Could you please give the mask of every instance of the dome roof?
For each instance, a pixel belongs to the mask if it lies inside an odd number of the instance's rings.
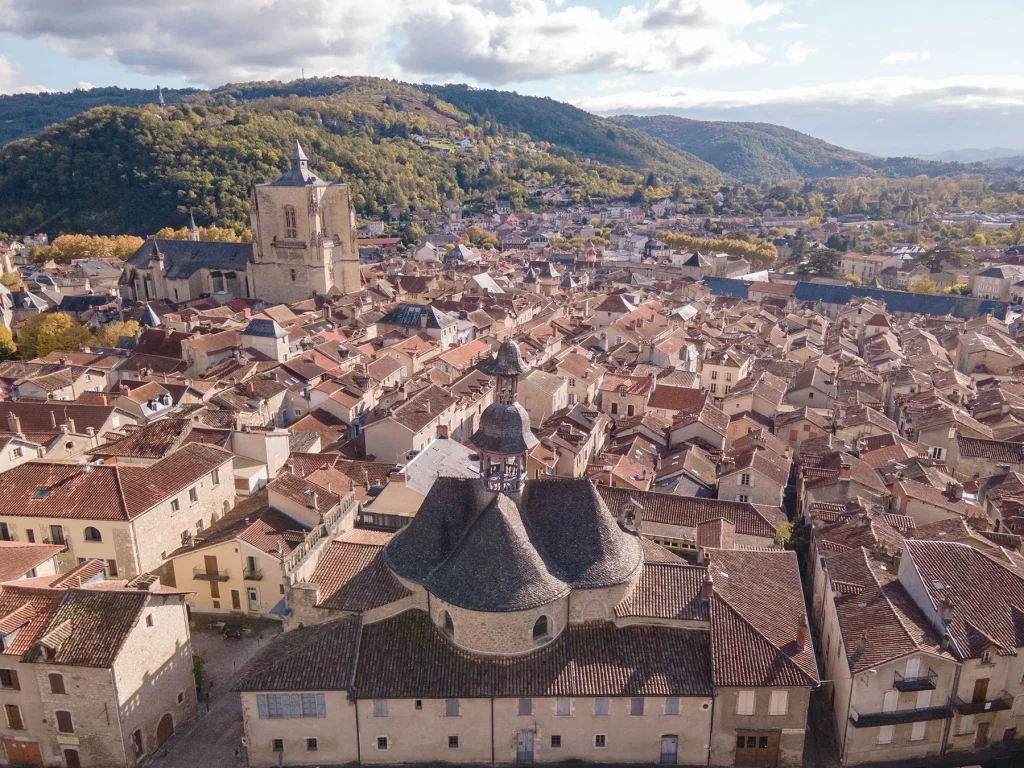
[[[447,560],[438,567],[423,584],[430,592],[448,603],[467,609],[494,612],[527,610],[557,600],[570,592],[569,586],[552,574],[540,553],[531,541],[516,504],[504,494],[498,494],[480,514]]]
[[[496,402],[487,407],[481,416],[479,429],[470,438],[471,443],[477,450],[509,455],[527,452],[539,442],[530,429],[530,416],[520,403],[509,404]]]
[[[489,376],[508,375],[521,375],[527,371],[527,367],[517,344],[510,337],[505,339],[494,356],[482,360],[478,366],[481,371]]]

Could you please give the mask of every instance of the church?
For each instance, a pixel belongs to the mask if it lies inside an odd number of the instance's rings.
[[[331,541],[317,567],[286,583],[287,631],[262,651],[235,686],[241,695],[249,766],[332,764],[589,762],[730,766],[800,766],[810,691],[819,684],[795,553],[774,549],[743,550],[735,545],[729,520],[706,521],[699,561],[689,563],[643,536],[645,505],[661,494],[639,492],[613,516],[599,489],[587,479],[527,479],[526,456],[536,443],[526,410],[517,401],[518,379],[526,368],[516,343],[508,340],[478,368],[496,379],[496,401],[485,409],[471,441],[478,454],[477,478],[438,477],[412,522],[397,534],[353,528]]]
[[[268,304],[292,304],[314,295],[342,294],[359,289],[359,268],[354,209],[348,184],[323,180],[310,170],[308,159],[300,144],[296,141],[288,171],[275,181],[256,183],[251,194],[252,243],[203,242],[191,217],[186,241],[150,238],[127,260],[120,282],[124,297],[140,301],[162,300],[178,304],[210,295],[224,302],[237,298],[261,299]]]

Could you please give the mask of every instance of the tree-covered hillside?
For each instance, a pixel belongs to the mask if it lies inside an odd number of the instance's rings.
[[[514,92],[478,89],[463,85],[424,86],[425,90],[454,105],[462,111],[527,133],[536,140],[550,142],[558,146],[561,153],[571,157],[589,158],[637,170],[647,169],[659,174],[677,175],[681,169],[692,183],[715,183],[726,180],[723,172],[689,153],[638,130],[618,124],[565,103],[546,98],[522,96]]]
[[[192,210],[198,223],[243,228],[247,222],[249,189],[255,181],[275,179],[287,166],[289,149],[297,138],[303,142],[313,168],[325,179],[342,179],[352,185],[354,203],[361,214],[382,215],[387,207],[436,210],[445,198],[465,200],[489,194],[524,199],[527,179],[568,186],[578,198],[629,195],[653,168],[628,168],[567,158],[558,148],[511,135],[501,125],[474,119],[439,98],[408,85],[370,78],[302,81],[310,96],[289,95],[296,85],[250,83],[187,96],[179,106],[99,107],[0,149],[0,230],[23,233],[41,225],[50,233],[66,232],[147,234],[165,226],[180,226]],[[684,173],[662,164],[658,170],[670,178],[682,179]],[[467,136],[474,141],[471,151],[457,150],[455,142]],[[430,138],[423,145],[413,140],[413,135]]]
[[[725,172],[749,183],[776,183],[789,179],[813,179],[843,177],[878,176],[892,178],[954,176],[970,173],[994,176],[1000,173],[979,164],[968,165],[910,158],[880,158],[851,151],[789,128],[765,123],[702,121],[668,115],[648,116],[623,115],[611,118],[615,122],[644,132],[698,157]]]

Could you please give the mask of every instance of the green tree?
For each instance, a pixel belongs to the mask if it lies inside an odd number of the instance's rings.
[[[17,353],[17,347],[14,341],[13,336],[9,328],[0,323],[0,360],[8,360],[14,358]]]
[[[809,251],[805,262],[797,267],[797,274],[834,278],[839,276],[842,253],[826,248],[816,248]]]
[[[928,250],[916,260],[923,265],[927,266],[930,272],[939,272],[945,267],[961,267],[970,257],[963,248],[948,242],[939,244]]]
[[[55,350],[76,351],[90,342],[90,332],[70,316],[64,313],[57,312],[37,315],[29,318],[20,329],[19,337],[20,343],[19,349],[23,359],[32,359],[44,356]]]

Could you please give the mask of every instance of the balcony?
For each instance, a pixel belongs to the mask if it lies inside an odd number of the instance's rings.
[[[256,581],[262,580],[263,576],[262,570],[258,568],[252,569],[247,567],[243,569],[243,580]]]
[[[224,582],[229,580],[229,576],[227,570],[213,570],[205,568],[196,567],[193,571],[193,579],[198,580]]]
[[[912,677],[905,677],[898,672],[895,672],[894,681],[894,688],[902,692],[912,692],[928,690],[935,690],[937,681],[937,673],[929,668],[927,675]]]
[[[963,715],[970,715],[997,711],[1010,710],[1013,706],[1014,700],[1012,696],[1003,690],[992,699],[977,701],[967,701],[957,697],[955,705],[957,712]]]
[[[865,728],[927,721],[947,718],[951,716],[951,708],[947,705],[920,709],[898,710],[890,712],[858,713],[855,709],[851,711],[850,719],[855,728]]]

